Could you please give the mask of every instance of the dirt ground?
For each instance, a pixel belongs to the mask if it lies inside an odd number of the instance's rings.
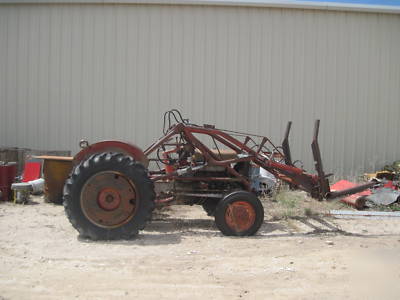
[[[400,220],[396,218],[375,220],[355,219],[335,219],[327,217],[289,215],[283,219],[267,212],[270,206],[266,203],[266,216],[264,224],[256,236],[243,238],[225,237],[216,229],[212,218],[207,216],[199,206],[176,206],[157,214],[153,220],[135,240],[110,242],[93,242],[80,239],[64,215],[63,207],[43,202],[42,198],[34,198],[35,205],[14,205],[10,203],[0,203],[0,299],[205,299],[400,299]]]

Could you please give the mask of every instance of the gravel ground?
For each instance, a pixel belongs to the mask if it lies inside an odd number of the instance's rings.
[[[216,229],[212,218],[206,216],[201,207],[175,206],[156,214],[153,220],[137,238],[129,241],[95,242],[80,239],[68,221],[61,206],[44,203],[41,197],[36,197],[31,205],[14,205],[10,203],[0,203],[0,299],[130,299],[136,297],[143,299],[381,299],[400,299],[400,219],[360,220],[297,216],[276,221],[266,210],[266,220],[256,236],[243,238],[225,237]]]

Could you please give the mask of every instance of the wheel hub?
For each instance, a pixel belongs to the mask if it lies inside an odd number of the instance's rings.
[[[112,171],[107,171],[103,172],[99,172],[88,179],[81,192],[81,198],[80,200],[83,213],[88,219],[91,222],[98,226],[106,228],[113,228],[118,227],[128,222],[135,215],[137,207],[137,200],[136,189],[133,183],[127,177],[120,173]]]
[[[251,226],[255,223],[256,215],[255,209],[253,207],[250,203],[243,201],[235,201],[228,206],[225,213],[225,219],[226,223],[229,227],[237,232],[243,232],[251,228]]]
[[[110,188],[106,188],[102,190],[101,190],[98,196],[98,203],[101,208],[107,211],[111,211],[117,209],[119,206],[121,202],[121,197],[118,191],[114,189]]]

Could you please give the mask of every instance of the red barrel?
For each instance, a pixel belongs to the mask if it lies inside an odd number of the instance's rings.
[[[0,165],[0,200],[4,201],[11,200],[11,185],[15,180],[16,175],[17,171],[17,167],[16,163],[9,163],[4,165]]]

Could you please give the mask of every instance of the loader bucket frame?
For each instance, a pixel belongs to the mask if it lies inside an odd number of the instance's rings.
[[[275,146],[268,137],[247,133],[215,128],[214,124],[201,126],[189,123],[187,119],[183,119],[179,112],[172,110],[164,114],[164,128],[167,119],[168,125],[164,130],[164,135],[146,149],[144,153],[148,158],[151,154],[160,150],[165,151],[165,146],[173,146],[176,150],[185,144],[201,152],[204,158],[203,165],[192,165],[184,164],[180,165],[174,170],[167,166],[159,171],[149,172],[153,182],[160,181],[180,180],[189,181],[237,181],[242,183],[244,189],[251,191],[251,182],[243,174],[239,174],[232,166],[239,162],[250,162],[272,173],[275,177],[288,183],[291,188],[298,188],[310,193],[312,197],[321,200],[325,198],[331,198],[354,193],[364,190],[377,183],[370,183],[346,190],[331,192],[328,177],[332,175],[324,172],[318,140],[320,120],[315,120],[312,144],[311,145],[315,168],[317,174],[309,174],[304,170],[295,166],[292,160],[289,138],[292,122],[288,122],[281,146]],[[210,136],[213,141],[217,141],[237,154],[237,158],[225,159],[220,155],[214,154],[212,150],[200,140],[198,135]],[[222,178],[214,177],[200,178],[193,175],[207,164],[225,167],[229,176]],[[282,158],[277,161],[275,154]],[[170,123],[175,118],[176,123]],[[258,142],[253,142],[256,137]],[[250,146],[251,142],[255,146]]]
[[[318,190],[313,193],[320,201],[330,192],[330,188],[328,178],[331,174],[325,175],[323,167],[320,149],[318,141],[319,129],[320,124],[320,120],[316,120],[314,125],[313,138],[311,145],[313,157],[314,164],[316,171],[318,175],[318,182],[314,188]],[[289,140],[290,131],[293,123],[289,121],[286,128],[284,138],[282,142],[282,147],[285,158],[286,165],[294,166],[292,159],[290,147]],[[290,187],[292,188],[294,187],[291,183]]]
[[[313,157],[314,161],[315,169],[318,175],[319,188],[320,200],[327,195],[330,191],[330,186],[327,177],[331,176],[332,174],[325,175],[323,168],[323,164],[322,162],[320,149],[318,141],[319,129],[320,124],[320,120],[316,120],[314,126],[314,131],[312,143],[311,145]]]
[[[337,191],[331,191],[329,182],[328,178],[334,174],[325,174],[323,166],[319,144],[318,139],[319,133],[320,121],[321,120],[317,119],[314,124],[313,139],[311,145],[315,169],[317,173],[317,183],[314,188],[314,191],[310,191],[312,196],[321,200],[324,198],[330,199],[357,193],[377,185],[376,181],[369,182],[365,184],[359,185],[355,187],[343,190]],[[285,163],[294,167],[291,156],[291,152],[289,142],[289,136],[291,128],[292,123],[290,120],[287,125],[284,138],[282,143],[282,147],[285,157]],[[290,184],[291,188],[294,186]]]

